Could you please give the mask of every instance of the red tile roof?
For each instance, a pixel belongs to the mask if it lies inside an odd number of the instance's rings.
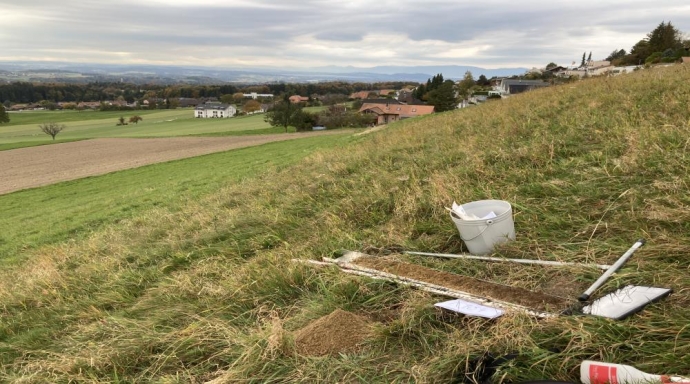
[[[299,95],[294,95],[289,97],[289,101],[293,103],[306,102],[310,99],[307,97],[303,97]]]
[[[361,92],[356,92],[351,94],[350,97],[352,99],[364,99],[368,98],[370,91],[359,91]]]
[[[434,106],[428,105],[412,105],[398,104],[366,103],[360,108],[359,112],[363,112],[368,110],[379,115],[383,114],[396,115],[400,115],[401,118],[406,118],[434,113]]]

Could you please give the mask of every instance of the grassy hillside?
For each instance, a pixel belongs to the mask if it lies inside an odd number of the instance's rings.
[[[690,118],[690,67],[676,66],[545,89],[469,109],[404,121],[335,148],[314,153],[301,163],[231,183],[182,203],[174,210],[153,207],[70,241],[59,241],[26,251],[26,261],[0,271],[0,381],[37,382],[288,382],[462,382],[466,374],[480,377],[472,362],[485,355],[516,357],[500,365],[494,381],[549,379],[579,381],[579,362],[590,359],[629,364],[651,373],[690,374],[689,262],[688,133]],[[629,284],[672,287],[675,293],[621,323],[582,315],[541,320],[514,313],[493,321],[444,315],[432,305],[447,298],[328,269],[291,262],[291,258],[318,259],[345,248],[382,256],[406,250],[459,253],[464,247],[444,207],[453,203],[491,198],[511,201],[518,239],[496,250],[497,256],[611,264],[640,236],[649,241],[598,294]],[[551,294],[574,297],[598,278],[599,272],[579,269],[558,269],[458,260],[404,258],[430,267]],[[361,348],[353,352],[319,357],[298,352],[295,332],[336,309],[351,311],[376,324]]]
[[[102,227],[142,213],[156,207],[174,210],[180,205],[215,191],[224,186],[278,167],[285,167],[298,161],[315,150],[341,145],[351,139],[346,135],[335,137],[303,138],[290,143],[275,143],[146,166],[107,174],[100,176],[64,182],[45,187],[29,189],[0,196],[0,209],[3,219],[0,223],[0,265],[22,259],[28,249],[85,235]]]
[[[31,111],[12,113],[10,124],[0,126],[0,150],[33,145],[40,143],[52,143],[50,136],[42,133],[39,128],[39,124],[50,121],[62,123],[67,127],[57,136],[58,140],[73,140],[108,137],[162,137],[192,135],[221,134],[227,135],[260,132],[269,129],[270,125],[264,121],[262,114],[224,119],[199,119],[193,117],[193,109],[179,109],[177,110],[104,112],[84,111]],[[123,126],[116,126],[119,117],[123,116],[127,120],[135,114],[144,117],[140,123]]]

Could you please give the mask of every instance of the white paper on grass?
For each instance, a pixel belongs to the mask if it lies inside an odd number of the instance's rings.
[[[457,299],[434,304],[435,306],[470,316],[474,316],[492,319],[502,316],[505,312],[503,310],[467,301],[459,299]]]
[[[629,285],[596,300],[582,309],[583,313],[597,316],[610,318],[619,320],[624,318],[641,309],[648,304],[670,294],[671,289],[654,287],[638,286]]]

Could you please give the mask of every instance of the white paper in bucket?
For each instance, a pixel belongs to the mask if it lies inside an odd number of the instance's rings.
[[[469,217],[486,217],[493,212],[497,217],[492,218],[473,220],[463,220],[453,213],[450,215],[458,230],[460,235],[471,254],[480,255],[491,253],[495,245],[511,240],[515,240],[515,232],[512,214],[512,206],[508,202],[500,200],[482,200],[464,204],[460,207],[466,212]]]
[[[482,217],[477,216],[472,214],[468,214],[461,205],[459,205],[454,201],[452,204],[451,212],[453,212],[459,219],[464,220],[482,220],[496,218],[497,216],[495,212],[491,211]]]

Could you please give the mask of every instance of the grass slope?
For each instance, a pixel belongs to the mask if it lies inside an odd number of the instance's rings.
[[[590,359],[630,364],[648,372],[686,374],[690,371],[690,298],[687,255],[690,250],[687,143],[690,115],[690,67],[678,66],[540,90],[470,109],[401,122],[332,150],[316,152],[300,164],[237,182],[180,204],[176,210],[149,208],[73,241],[57,242],[27,251],[26,261],[0,271],[0,381],[67,382],[257,382],[460,382],[472,372],[470,363],[488,352],[497,356],[515,352],[518,357],[501,365],[494,381],[538,379],[579,380],[579,362]],[[432,305],[444,297],[289,261],[294,258],[318,259],[340,249],[355,249],[381,255],[406,249],[457,253],[464,247],[443,206],[489,197],[513,202],[517,240],[495,251],[500,256],[584,262],[613,262],[640,236],[649,241],[599,293],[629,284],[673,287],[674,294],[621,323],[592,317],[560,317],[543,321],[515,313],[492,321],[441,315]],[[555,269],[454,260],[410,259],[427,266],[533,290],[571,296],[593,282],[600,273],[578,269]],[[380,322],[360,352],[326,357],[301,356],[295,350],[293,332],[337,308],[352,311]]]
[[[297,161],[316,149],[343,144],[346,136],[325,136],[295,140],[291,143],[275,143],[153,165],[26,190],[0,196],[0,213],[4,219],[0,223],[0,262],[12,262],[31,248],[44,244],[58,242],[88,234],[104,225],[115,223],[156,207],[174,210],[180,205],[228,185],[277,167],[284,167]]]
[[[60,140],[77,140],[91,138],[114,137],[162,137],[192,135],[221,134],[227,135],[238,134],[247,134],[247,130],[259,132],[270,128],[269,124],[264,121],[262,114],[222,119],[203,119],[193,118],[193,109],[179,109],[177,110],[97,112],[57,111],[31,111],[11,114],[11,120],[9,124],[0,126],[0,145],[6,146],[14,144],[16,147],[27,146],[33,143],[52,143],[51,138],[40,131],[37,125],[49,121],[55,121],[63,124],[67,127],[56,138]],[[137,124],[130,124],[126,126],[116,126],[119,117],[123,116],[126,120],[135,114],[143,117],[142,121]]]

